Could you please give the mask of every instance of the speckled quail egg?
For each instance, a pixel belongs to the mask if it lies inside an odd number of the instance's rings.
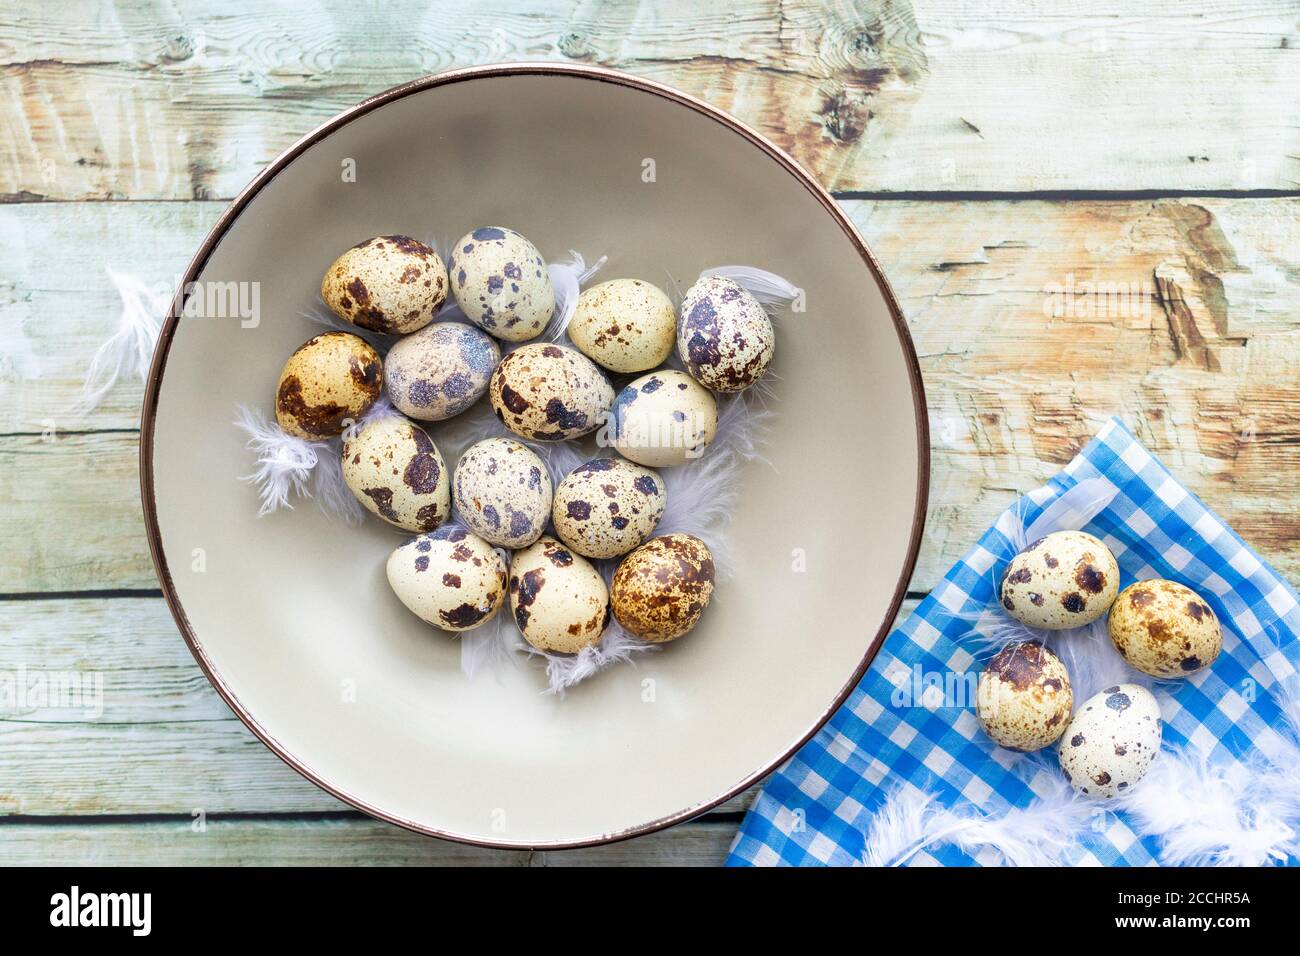
[[[664,370],[641,377],[626,386],[614,400],[609,430],[609,442],[628,459],[649,467],[668,467],[682,464],[701,456],[716,434],[718,417],[716,402],[711,393],[684,372]]]
[[[667,498],[663,481],[655,472],[616,457],[601,457],[582,464],[561,481],[555,492],[552,508],[552,519],[556,532],[566,545],[586,558],[611,558],[627,553],[650,538],[664,511]]]
[[[506,438],[489,438],[476,443],[463,453],[456,466],[454,477],[454,495],[456,510],[462,521],[473,531],[492,544],[510,548],[526,547],[536,541],[545,528],[551,514],[552,484],[546,466],[536,453],[517,441]]]
[[[613,390],[603,372],[589,359],[574,349],[559,345],[535,343],[522,346],[504,356],[491,377],[488,393],[493,409],[506,427],[521,437],[545,441],[554,441],[578,437],[596,429],[605,418],[614,399]]]
[[[431,531],[445,521],[450,513],[450,481],[443,459],[429,435],[417,425],[396,414],[371,417],[344,435],[342,446],[342,475],[347,486],[367,509],[391,524],[409,531]]]
[[[1128,663],[1144,673],[1163,678],[1187,676],[1211,665],[1222,650],[1222,634],[1217,616],[1199,595],[1183,585],[1169,580],[1151,579],[1133,584],[1120,593],[1110,610],[1108,629],[1113,644]]]
[[[538,335],[550,321],[555,311],[555,294],[544,260],[534,245],[516,231],[502,227],[490,226],[476,229],[463,237],[455,244],[448,262],[452,292],[458,305],[469,319],[497,338],[514,342],[525,341]]]
[[[376,350],[358,336],[343,332],[327,332],[314,337],[302,345],[290,356],[282,370],[277,388],[275,409],[277,422],[286,433],[311,440],[338,435],[370,409],[381,393],[383,386],[383,373],[380,357]]]
[[[611,603],[614,616],[626,631],[647,642],[660,643],[676,640],[694,629],[713,595],[715,572],[712,554],[704,542],[689,534],[675,533],[653,538],[624,558],[615,571],[611,586]]]
[[[1062,734],[1059,749],[1060,765],[1073,787],[1081,793],[1109,799],[1126,792],[1142,778],[1161,748],[1162,722],[1157,701],[1147,689],[1133,684],[1120,684],[1106,689],[1083,703]]]
[[[986,732],[1000,746],[1020,752],[1036,751],[1048,746],[1059,738],[1069,720],[1073,703],[1072,687],[1067,670],[1058,656],[1037,640],[1010,644],[995,655],[980,674],[977,692],[977,717]]]
[[[386,387],[390,401],[402,413],[421,421],[442,421],[463,412],[487,391],[490,377],[500,359],[500,349],[492,338],[473,326],[454,322],[439,322],[398,340],[390,349],[385,359]]]
[[[774,354],[775,334],[770,317],[756,298],[734,280],[718,276],[703,276],[687,291],[681,303],[677,331],[677,352],[692,376],[707,388],[720,392],[739,392],[751,386],[765,374]]]
[[[330,309],[343,320],[364,328],[387,334],[404,334],[418,330],[432,321],[446,299],[448,284],[446,269],[438,253],[423,243],[402,234],[369,238],[340,255],[325,272],[321,287],[321,296]]]
[[[618,373],[642,372],[660,365],[671,353],[675,337],[676,315],[672,302],[663,291],[650,283],[635,279],[616,279],[596,285],[582,292],[567,330],[569,337],[577,348],[605,368]]]
[[[390,585],[401,602],[422,620],[448,631],[468,631],[491,619],[503,605],[507,591],[507,575],[505,561],[486,541],[460,528],[444,527],[412,539],[394,550],[388,560],[386,570]]]
[[[543,651],[575,653],[597,642],[608,622],[609,598],[607,587],[600,573],[585,559],[575,554],[555,538],[543,536],[528,548],[515,552],[511,561],[509,585],[511,609],[520,632],[528,643]]]
[[[1080,627],[1098,619],[1110,608],[1118,592],[1119,571],[1116,559],[1104,543],[1092,535],[1079,531],[1067,530],[1052,533],[1032,543],[1009,562],[1001,582],[1000,597],[1003,607],[1015,618],[1030,627],[1052,630]]]

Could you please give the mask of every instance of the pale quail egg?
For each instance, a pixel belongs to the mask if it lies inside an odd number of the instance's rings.
[[[343,320],[364,328],[387,334],[404,334],[420,329],[432,321],[445,301],[448,288],[447,270],[437,252],[423,243],[404,235],[389,235],[365,240],[339,256],[325,273],[321,287],[321,296],[330,309]]]
[[[417,425],[396,414],[369,419],[345,434],[342,446],[342,474],[346,484],[363,506],[389,523],[409,531],[430,531],[446,520],[450,512],[450,480],[441,455],[427,433]]]
[[[505,561],[486,541],[460,528],[444,527],[412,539],[394,550],[388,560],[386,570],[390,586],[405,606],[424,621],[448,631],[466,631],[479,626],[493,617],[504,603],[507,589],[507,575]]]
[[[680,465],[699,457],[716,435],[718,417],[717,406],[712,394],[684,372],[664,370],[638,378],[623,389],[614,401],[610,425],[610,443],[630,460],[649,467],[666,467]]]
[[[492,376],[489,387],[489,397],[494,410],[505,426],[522,437],[536,440],[553,441],[574,438],[595,430],[605,418],[614,399],[613,390],[603,372],[589,359],[574,349],[559,345],[534,343],[522,346],[504,356]]]
[[[604,457],[585,462],[564,478],[556,489],[552,509],[552,519],[557,534],[571,549],[589,558],[610,558],[627,553],[650,537],[663,514],[666,502],[666,491],[663,481],[655,472],[616,457]]]
[[[1187,676],[1211,665],[1222,650],[1222,634],[1217,616],[1199,595],[1183,585],[1169,580],[1153,579],[1134,583],[1120,593],[1110,611],[1108,626],[1112,642],[1127,662],[1144,673],[1163,678]]]
[[[770,317],[756,298],[734,280],[718,276],[703,276],[687,291],[681,303],[677,331],[677,348],[679,356],[692,376],[707,388],[720,392],[740,392],[763,377],[772,360],[775,346],[775,334]]]
[[[1059,749],[1060,765],[1073,787],[1082,794],[1110,798],[1126,792],[1141,779],[1160,750],[1162,734],[1162,721],[1157,700],[1145,688],[1132,684],[1122,684],[1105,689],[1083,703],[1062,734]]]
[[[1072,687],[1067,670],[1056,654],[1037,641],[1009,644],[992,658],[979,677],[977,693],[977,717],[988,735],[999,745],[1012,750],[1027,752],[1041,749],[1058,740],[1069,720],[1073,702]]]
[[[1010,615],[1030,627],[1058,630],[1083,626],[1102,616],[1110,607],[1118,593],[1119,569],[1114,556],[1103,542],[1091,535],[1080,531],[1057,531],[1034,542],[1010,561],[1001,581],[1000,600]]]
[[[555,295],[544,260],[534,245],[516,231],[502,227],[489,226],[476,229],[463,237],[455,244],[448,262],[452,292],[458,305],[469,319],[497,338],[513,342],[524,341],[535,337],[545,328],[555,312]]]
[[[582,292],[567,330],[569,337],[579,350],[607,369],[620,373],[642,372],[660,365],[670,355],[675,337],[676,315],[672,302],[663,291],[650,283],[635,279],[616,279],[599,284]]]
[[[597,642],[608,622],[609,610],[607,585],[599,572],[585,559],[575,554],[555,538],[543,536],[528,548],[515,552],[511,561],[509,585],[511,609],[520,632],[528,643],[543,651],[575,653]]]
[[[713,595],[715,572],[712,554],[704,542],[689,534],[675,533],[651,539],[624,558],[615,571],[611,586],[611,603],[614,616],[625,630],[643,640],[655,643],[669,642],[679,638],[695,627]]]
[[[424,421],[442,421],[465,411],[486,392],[491,375],[500,358],[500,349],[493,339],[475,327],[455,322],[439,322],[398,340],[390,349],[385,360],[386,386],[389,399],[398,410],[413,418]]]
[[[506,438],[489,438],[476,443],[463,453],[455,468],[454,493],[456,510],[463,522],[474,532],[493,544],[510,548],[527,547],[541,535],[550,517],[552,500],[552,483],[545,464],[536,453],[515,440]]]
[[[358,336],[343,332],[328,332],[313,337],[297,349],[286,362],[277,385],[275,412],[277,421],[285,433],[312,440],[338,435],[369,410],[380,395],[383,385],[383,373],[380,358],[375,349]]]

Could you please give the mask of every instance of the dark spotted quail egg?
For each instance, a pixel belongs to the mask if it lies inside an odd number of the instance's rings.
[[[716,403],[711,393],[684,372],[664,370],[638,378],[623,389],[614,401],[611,415],[610,440],[613,446],[630,460],[649,467],[666,467],[680,465],[699,457],[716,435],[718,415]]]
[[[1160,750],[1162,734],[1162,721],[1157,701],[1147,689],[1133,684],[1122,684],[1105,689],[1083,703],[1062,734],[1059,749],[1060,765],[1073,787],[1082,794],[1110,798],[1125,793],[1143,777]]]
[[[503,227],[490,226],[476,229],[459,240],[453,249],[448,264],[452,292],[458,305],[468,318],[495,337],[512,342],[525,341],[538,335],[553,317],[556,301],[546,264],[534,245],[517,232]]]
[[[398,340],[390,349],[385,360],[387,393],[394,406],[409,417],[424,421],[442,421],[463,412],[487,391],[489,379],[500,358],[500,349],[492,338],[473,326],[452,322],[439,322]]]
[[[456,510],[463,522],[473,531],[492,544],[510,548],[526,547],[536,541],[545,528],[551,512],[552,484],[545,465],[537,454],[517,441],[505,438],[489,438],[476,443],[464,452],[457,464],[454,477],[454,494]]]
[[[715,573],[713,556],[705,543],[692,535],[677,533],[653,538],[624,558],[614,573],[610,591],[613,614],[625,630],[645,641],[659,643],[677,640],[695,627],[713,595]]]
[[[505,562],[493,547],[482,539],[461,529],[444,527],[412,539],[394,550],[389,557],[386,570],[390,586],[405,606],[424,621],[448,631],[465,631],[477,627],[492,618],[501,608],[506,596],[507,578]]]
[[[511,561],[509,585],[511,609],[520,632],[528,643],[541,650],[564,653],[575,653],[597,642],[608,622],[609,610],[609,595],[604,579],[590,563],[554,538],[544,536],[530,547],[515,552]]]
[[[276,419],[285,433],[312,440],[336,436],[370,409],[382,390],[383,371],[377,351],[358,336],[343,332],[328,332],[314,337],[302,345],[290,356],[281,373],[276,394]]]
[[[446,520],[450,512],[450,482],[442,457],[427,432],[397,414],[372,418],[344,436],[342,447],[342,474],[345,482],[356,497],[367,509],[391,524],[409,531],[430,531]]]
[[[494,410],[506,427],[522,437],[541,441],[554,441],[578,437],[594,430],[602,423],[614,399],[613,390],[603,372],[589,359],[574,349],[557,345],[536,343],[522,346],[505,355],[492,375],[489,387],[489,397]]]
[[[330,309],[343,320],[364,328],[383,333],[404,334],[420,329],[432,321],[446,299],[448,286],[447,273],[441,258],[432,248],[408,236],[392,235],[367,239],[342,254],[326,271],[321,287],[321,296]]]
[[[655,472],[616,457],[604,457],[589,461],[577,468],[561,481],[555,493],[552,509],[552,519],[557,534],[571,549],[588,558],[610,558],[627,553],[650,537],[663,514],[666,502],[666,493],[663,481]]]
[[[1121,592],[1111,608],[1108,623],[1110,637],[1116,648],[1129,664],[1143,672],[1161,678],[1184,677],[1210,666],[1222,650],[1222,636],[1218,619],[1210,607],[1193,590],[1173,581],[1153,579],[1134,583]]]
[[[1048,746],[1060,737],[1070,717],[1073,701],[1072,687],[1067,670],[1059,658],[1039,641],[1010,644],[992,658],[980,675],[977,692],[977,717],[988,735],[998,744],[1009,749],[1024,752],[1035,751]]]
[[[745,390],[765,374],[774,354],[775,334],[770,317],[756,298],[734,280],[718,276],[703,276],[687,291],[681,303],[677,331],[677,352],[692,376],[706,387],[714,391],[731,393]]]
[[[1070,530],[1055,532],[1033,543],[1011,560],[1001,581],[1000,600],[1010,615],[1030,627],[1053,630],[1081,627],[1101,617],[1112,606],[1118,591],[1119,571],[1116,559],[1104,543],[1090,534]]]
[[[675,336],[676,314],[671,301],[664,292],[650,283],[634,279],[616,279],[599,284],[582,292],[567,330],[570,338],[579,350],[607,369],[620,373],[642,372],[659,366],[671,353]]]

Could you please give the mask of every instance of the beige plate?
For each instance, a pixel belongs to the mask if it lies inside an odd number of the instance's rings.
[[[490,846],[551,847],[604,842],[666,826],[716,805],[768,772],[820,727],[864,671],[901,602],[922,532],[928,477],[928,440],[920,371],[897,305],[863,242],[826,193],[778,149],[724,114],[668,88],[604,70],[530,64],[475,69],[426,78],[369,99],[307,136],[269,166],[223,215],[190,265],[185,282],[259,282],[261,324],[245,329],[237,317],[168,320],[153,366],[142,423],[142,492],[154,559],[178,625],[213,684],[244,722],[282,758],[317,784],[368,813],[422,832]],[[779,378],[778,422],[766,451],[773,467],[752,466],[729,535],[743,561],[738,578],[721,586],[700,627],[677,645],[584,683],[562,700],[542,694],[544,675],[527,663],[471,682],[461,675],[457,643],[408,614],[385,584],[384,558],[399,539],[377,520],[359,530],[328,520],[311,504],[258,520],[253,489],[237,480],[252,464],[231,419],[237,402],[269,411],[284,358],[316,330],[300,313],[315,301],[322,272],[340,250],[376,233],[403,233],[444,243],[487,223],[516,227],[552,259],[572,248],[611,257],[600,278],[631,276],[685,289],[703,267],[739,263],[775,270],[806,290],[807,310],[781,319],[774,372]]]

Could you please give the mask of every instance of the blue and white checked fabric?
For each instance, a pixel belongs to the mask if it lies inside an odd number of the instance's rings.
[[[981,666],[958,640],[970,626],[963,618],[992,602],[998,573],[1015,552],[1012,535],[1020,517],[1027,525],[1053,501],[1085,478],[1105,478],[1119,493],[1084,529],[1104,540],[1118,558],[1124,586],[1138,579],[1160,577],[1181,581],[1201,593],[1219,615],[1224,631],[1224,650],[1211,668],[1159,691],[1167,743],[1178,746],[1193,742],[1217,759],[1240,759],[1261,739],[1283,725],[1278,694],[1300,695],[1300,608],[1297,592],[1149,453],[1117,419],[1112,419],[1061,473],[1006,512],[907,619],[890,634],[864,679],[823,729],[772,777],[744,820],[727,865],[849,865],[860,862],[872,816],[893,787],[909,784],[935,793],[946,807],[968,800],[986,812],[999,813],[1052,791],[1055,769],[996,747],[983,733],[970,706],[895,706],[896,687],[914,674],[961,673]],[[1106,810],[1103,822],[1087,833],[1069,861],[1076,865],[1148,865],[1156,862],[1158,843],[1135,832],[1121,814]],[[970,856],[953,846],[937,845],[912,857],[912,865],[977,865],[997,862],[997,854]]]

